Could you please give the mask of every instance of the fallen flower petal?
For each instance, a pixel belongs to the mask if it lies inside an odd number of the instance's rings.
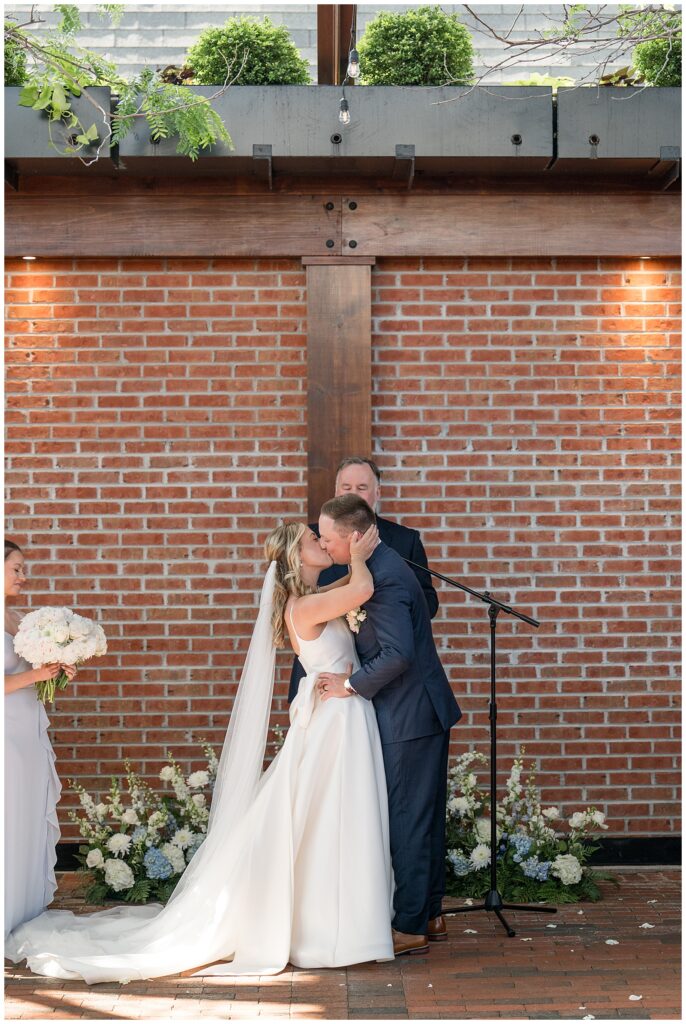
[[[475,930],[471,929],[465,929],[464,932],[464,934],[477,934],[479,933]]]
[[[632,1001],[637,1001],[642,1000],[643,996],[641,995],[637,995],[633,994],[629,996],[629,1000]]]
[[[615,945],[619,944],[618,940],[612,939],[607,939],[605,944],[611,945]]]
[[[645,922],[640,925],[640,928],[645,929],[651,929],[655,927],[656,926],[652,924],[647,922]]]

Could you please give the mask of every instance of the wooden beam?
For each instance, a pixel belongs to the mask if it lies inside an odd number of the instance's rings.
[[[668,256],[681,254],[679,196],[650,194],[625,195],[521,195],[401,196],[357,196],[354,211],[345,200],[342,205],[343,253],[394,256],[434,255],[439,256],[614,256]]]
[[[18,196],[6,210],[6,256],[20,256],[30,251],[32,255],[55,256],[274,256],[312,254],[330,255],[341,251],[340,199],[306,196],[190,196],[182,198],[153,194],[114,197],[87,196],[74,203],[63,203],[56,197]]]
[[[188,196],[154,192],[84,195],[67,202],[61,194],[44,196],[10,192],[5,199],[6,255],[81,256],[357,256],[663,256],[680,255],[680,195],[672,193],[608,194],[496,194],[292,195],[286,194],[228,195],[199,191]]]
[[[360,263],[331,265],[306,263],[308,319],[308,520],[316,522],[322,503],[333,496],[335,468],[343,457],[350,454],[371,456],[371,266]]]

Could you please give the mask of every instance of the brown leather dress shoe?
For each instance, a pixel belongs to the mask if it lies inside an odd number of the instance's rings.
[[[395,956],[406,955],[415,955],[428,952],[429,946],[426,935],[419,935],[400,932],[393,929],[393,943]]]
[[[440,942],[447,941],[448,936],[446,920],[441,914],[435,918],[431,919],[428,924],[428,942]]]

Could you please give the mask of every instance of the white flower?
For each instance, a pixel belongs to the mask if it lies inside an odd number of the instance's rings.
[[[158,829],[163,826],[166,821],[166,813],[158,810],[153,812],[148,819],[148,825],[150,829]]]
[[[172,780],[172,787],[176,796],[179,801],[185,800],[188,796],[190,791],[189,791],[188,787],[181,777],[177,776]]]
[[[191,788],[201,788],[209,783],[209,776],[208,772],[204,770],[200,770],[195,772],[188,777],[188,786]]]
[[[104,858],[102,852],[96,848],[90,850],[86,859],[86,863],[89,868],[102,868],[104,862]]]
[[[185,827],[177,830],[172,838],[171,843],[179,848],[184,849],[188,847],[193,841],[195,837],[195,833]]]
[[[551,874],[559,878],[563,885],[570,885],[578,883],[582,877],[582,869],[579,861],[575,856],[567,854],[568,855],[558,855],[555,859],[550,870]]]
[[[99,821],[103,821],[107,815],[107,808],[106,804],[101,802],[95,806],[94,810],[97,817]]]
[[[469,801],[464,797],[452,797],[448,803],[448,807],[450,811],[461,816],[468,812],[470,805]]]
[[[477,783],[477,779],[475,773],[469,773],[466,777],[464,781],[464,788],[474,788]]]
[[[590,815],[591,820],[600,828],[607,829],[608,827],[605,823],[605,814],[597,810],[593,810]]]
[[[116,833],[107,841],[107,849],[116,856],[118,855],[127,853],[131,844],[131,837],[121,833]]]
[[[171,781],[174,777],[176,773],[175,768],[170,765],[165,765],[161,770],[159,774],[159,778],[163,781]]]
[[[475,831],[478,839],[485,843],[490,843],[491,827],[491,822],[490,818],[482,817],[477,820],[475,824]],[[497,825],[496,827],[497,838],[502,831]]]
[[[81,792],[79,795],[80,804],[86,811],[89,816],[96,816],[97,809],[92,798],[86,792]]]
[[[556,820],[560,818],[559,808],[555,807],[551,807],[542,810],[542,815],[549,820]]]
[[[574,830],[583,828],[586,822],[586,814],[583,812],[575,812],[568,821],[570,828],[574,829]]]
[[[171,864],[175,874],[181,873],[185,870],[186,864],[183,852],[180,847],[169,843],[164,843],[160,848],[160,852],[168,859]]]
[[[117,892],[129,889],[134,885],[134,876],[132,870],[126,862],[112,859],[108,859],[105,863],[105,881],[110,888]]]
[[[93,629],[93,625],[91,621],[75,613],[70,620],[67,632],[69,637],[73,640],[80,640],[89,636]]]
[[[367,617],[367,612],[358,607],[348,612],[345,616],[346,620],[351,631],[356,634],[359,633],[361,623],[365,621]]]
[[[490,863],[490,848],[484,843],[480,843],[471,851],[469,859],[477,870],[485,866]]]
[[[206,802],[206,798],[204,794],[194,794],[191,799],[196,806],[200,808],[204,806]]]
[[[139,819],[138,815],[135,810],[131,809],[127,809],[122,813],[121,819],[124,823],[132,825],[139,825]]]

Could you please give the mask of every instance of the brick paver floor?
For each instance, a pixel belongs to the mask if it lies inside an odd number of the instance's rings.
[[[490,1018],[585,1019],[680,1019],[680,871],[659,869],[624,869],[615,873],[621,884],[619,890],[606,883],[601,903],[563,906],[556,915],[509,915],[517,936],[509,939],[494,915],[478,912],[448,918],[449,942],[432,945],[429,954],[337,970],[286,970],[276,977],[235,979],[174,977],[121,985],[54,981],[31,975],[24,967],[6,969],[6,1019],[96,1020],[301,1018],[306,1019],[486,1019]],[[55,907],[88,910],[76,891],[76,875],[62,874]]]

